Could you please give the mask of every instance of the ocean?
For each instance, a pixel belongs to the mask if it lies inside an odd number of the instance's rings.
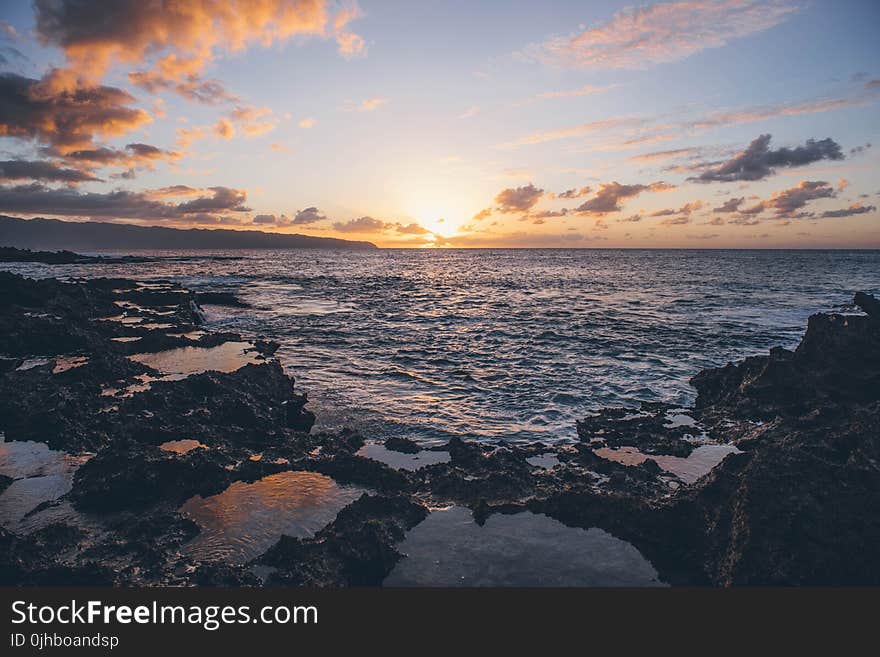
[[[880,251],[556,250],[524,249],[520,250],[452,250],[149,252],[161,260],[134,264],[78,265],[3,264],[1,268],[30,276],[118,277],[174,280],[198,291],[232,291],[253,307],[247,309],[207,306],[207,327],[269,338],[280,342],[279,356],[318,416],[317,429],[354,428],[373,440],[402,435],[425,445],[438,445],[453,437],[491,441],[559,443],[576,439],[575,420],[605,406],[635,406],[642,400],[688,405],[695,395],[687,380],[702,369],[767,351],[771,346],[795,347],[811,314],[846,307],[856,290],[880,293]]]

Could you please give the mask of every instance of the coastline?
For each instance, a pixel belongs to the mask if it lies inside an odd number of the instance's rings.
[[[494,515],[543,514],[569,527],[600,528],[636,546],[668,584],[877,584],[880,569],[871,538],[880,536],[876,515],[879,442],[875,434],[880,364],[880,320],[871,297],[856,299],[869,314],[814,315],[796,352],[780,349],[693,377],[698,401],[690,410],[649,402],[638,412],[607,408],[579,423],[577,446],[492,445],[455,439],[435,451],[448,460],[409,469],[400,463],[421,450],[398,440],[383,444],[387,453],[365,452],[365,438],[349,432],[309,434],[314,418],[277,360],[272,340],[202,330],[198,296],[175,284],[99,279],[62,283],[51,279],[35,281],[1,273],[3,337],[0,391],[5,442],[37,442],[77,460],[68,491],[24,512],[34,530],[26,534],[0,529],[2,580],[7,585],[71,584],[136,585],[380,585],[402,557],[398,544],[435,509],[454,504],[469,509],[479,526]],[[306,473],[365,491],[309,536],[283,536],[264,552],[242,563],[192,559],[184,548],[205,530],[179,510],[189,499],[218,496],[235,484],[250,484],[285,473]],[[721,463],[691,483],[679,468],[697,449],[730,446]],[[155,355],[176,349],[174,361],[191,364],[179,372]],[[199,448],[176,452],[162,446],[179,440],[196,440]],[[4,489],[28,477],[8,477],[0,482]],[[209,302],[236,304],[236,298],[214,298]]]

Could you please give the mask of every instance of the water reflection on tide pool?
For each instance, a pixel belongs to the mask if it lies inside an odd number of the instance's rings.
[[[427,466],[450,461],[450,453],[443,451],[423,450],[413,454],[404,453],[390,450],[383,445],[369,442],[358,450],[357,455],[377,461],[399,470],[414,471]]]
[[[721,445],[703,445],[693,450],[687,458],[668,455],[645,455],[635,447],[601,448],[594,450],[597,455],[606,459],[630,466],[638,465],[648,459],[654,460],[662,469],[675,475],[685,483],[691,484],[707,474],[724,460],[727,455],[741,452],[733,445],[719,444]]]
[[[383,586],[662,586],[657,572],[635,547],[598,528],[584,529],[568,527],[546,516],[525,512],[509,515],[496,514],[489,517],[484,526],[477,525],[468,509],[459,506],[433,512],[410,532],[397,549],[405,555],[383,582]]]
[[[222,493],[204,498],[198,495],[189,499],[179,510],[200,525],[201,533],[183,547],[183,552],[195,560],[221,560],[233,563],[244,563],[263,553],[283,535],[303,538],[310,536],[334,520],[340,510],[361,496],[366,490],[360,487],[337,484],[333,479],[318,473],[303,471],[289,471],[268,476],[252,483],[234,482]]]
[[[23,530],[19,526],[25,516],[41,503],[55,500],[70,492],[74,473],[80,465],[90,458],[91,454],[75,456],[50,449],[46,443],[27,441],[15,441],[7,442],[0,433],[0,474],[15,479],[0,495],[0,526],[18,531]]]
[[[232,372],[250,363],[259,362],[257,352],[250,350],[254,347],[252,343],[229,341],[214,347],[205,348],[188,346],[154,353],[136,354],[128,357],[131,359],[172,377],[183,377],[207,371]]]

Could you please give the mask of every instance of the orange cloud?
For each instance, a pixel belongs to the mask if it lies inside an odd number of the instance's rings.
[[[108,138],[121,136],[151,122],[151,116],[142,109],[131,107],[136,100],[127,91],[113,87],[92,84],[68,70],[54,69],[38,80],[9,73],[0,76],[0,95],[3,99],[3,110],[0,114],[0,136],[34,139],[49,145],[58,153],[65,154],[74,150],[92,148],[95,137]]]
[[[101,76],[113,62],[138,63],[161,52],[177,53],[174,58],[161,60],[155,72],[170,79],[197,74],[212,60],[216,51],[239,51],[256,42],[265,46],[299,35],[342,38],[341,49],[351,51],[354,36],[345,31],[346,25],[360,14],[355,3],[334,12],[327,0],[234,0],[222,2],[217,0],[189,0],[185,2],[162,3],[137,0],[110,0],[92,4],[68,0],[35,0],[36,32],[45,43],[61,47],[71,65],[79,71]]]

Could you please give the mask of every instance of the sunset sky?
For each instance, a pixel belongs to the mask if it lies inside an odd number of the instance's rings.
[[[184,227],[247,228],[369,240],[381,246],[753,247],[880,247],[880,4],[874,0],[699,0],[633,5],[622,2],[458,2],[275,0],[185,2],[40,0],[3,3],[0,15],[0,213]]]

